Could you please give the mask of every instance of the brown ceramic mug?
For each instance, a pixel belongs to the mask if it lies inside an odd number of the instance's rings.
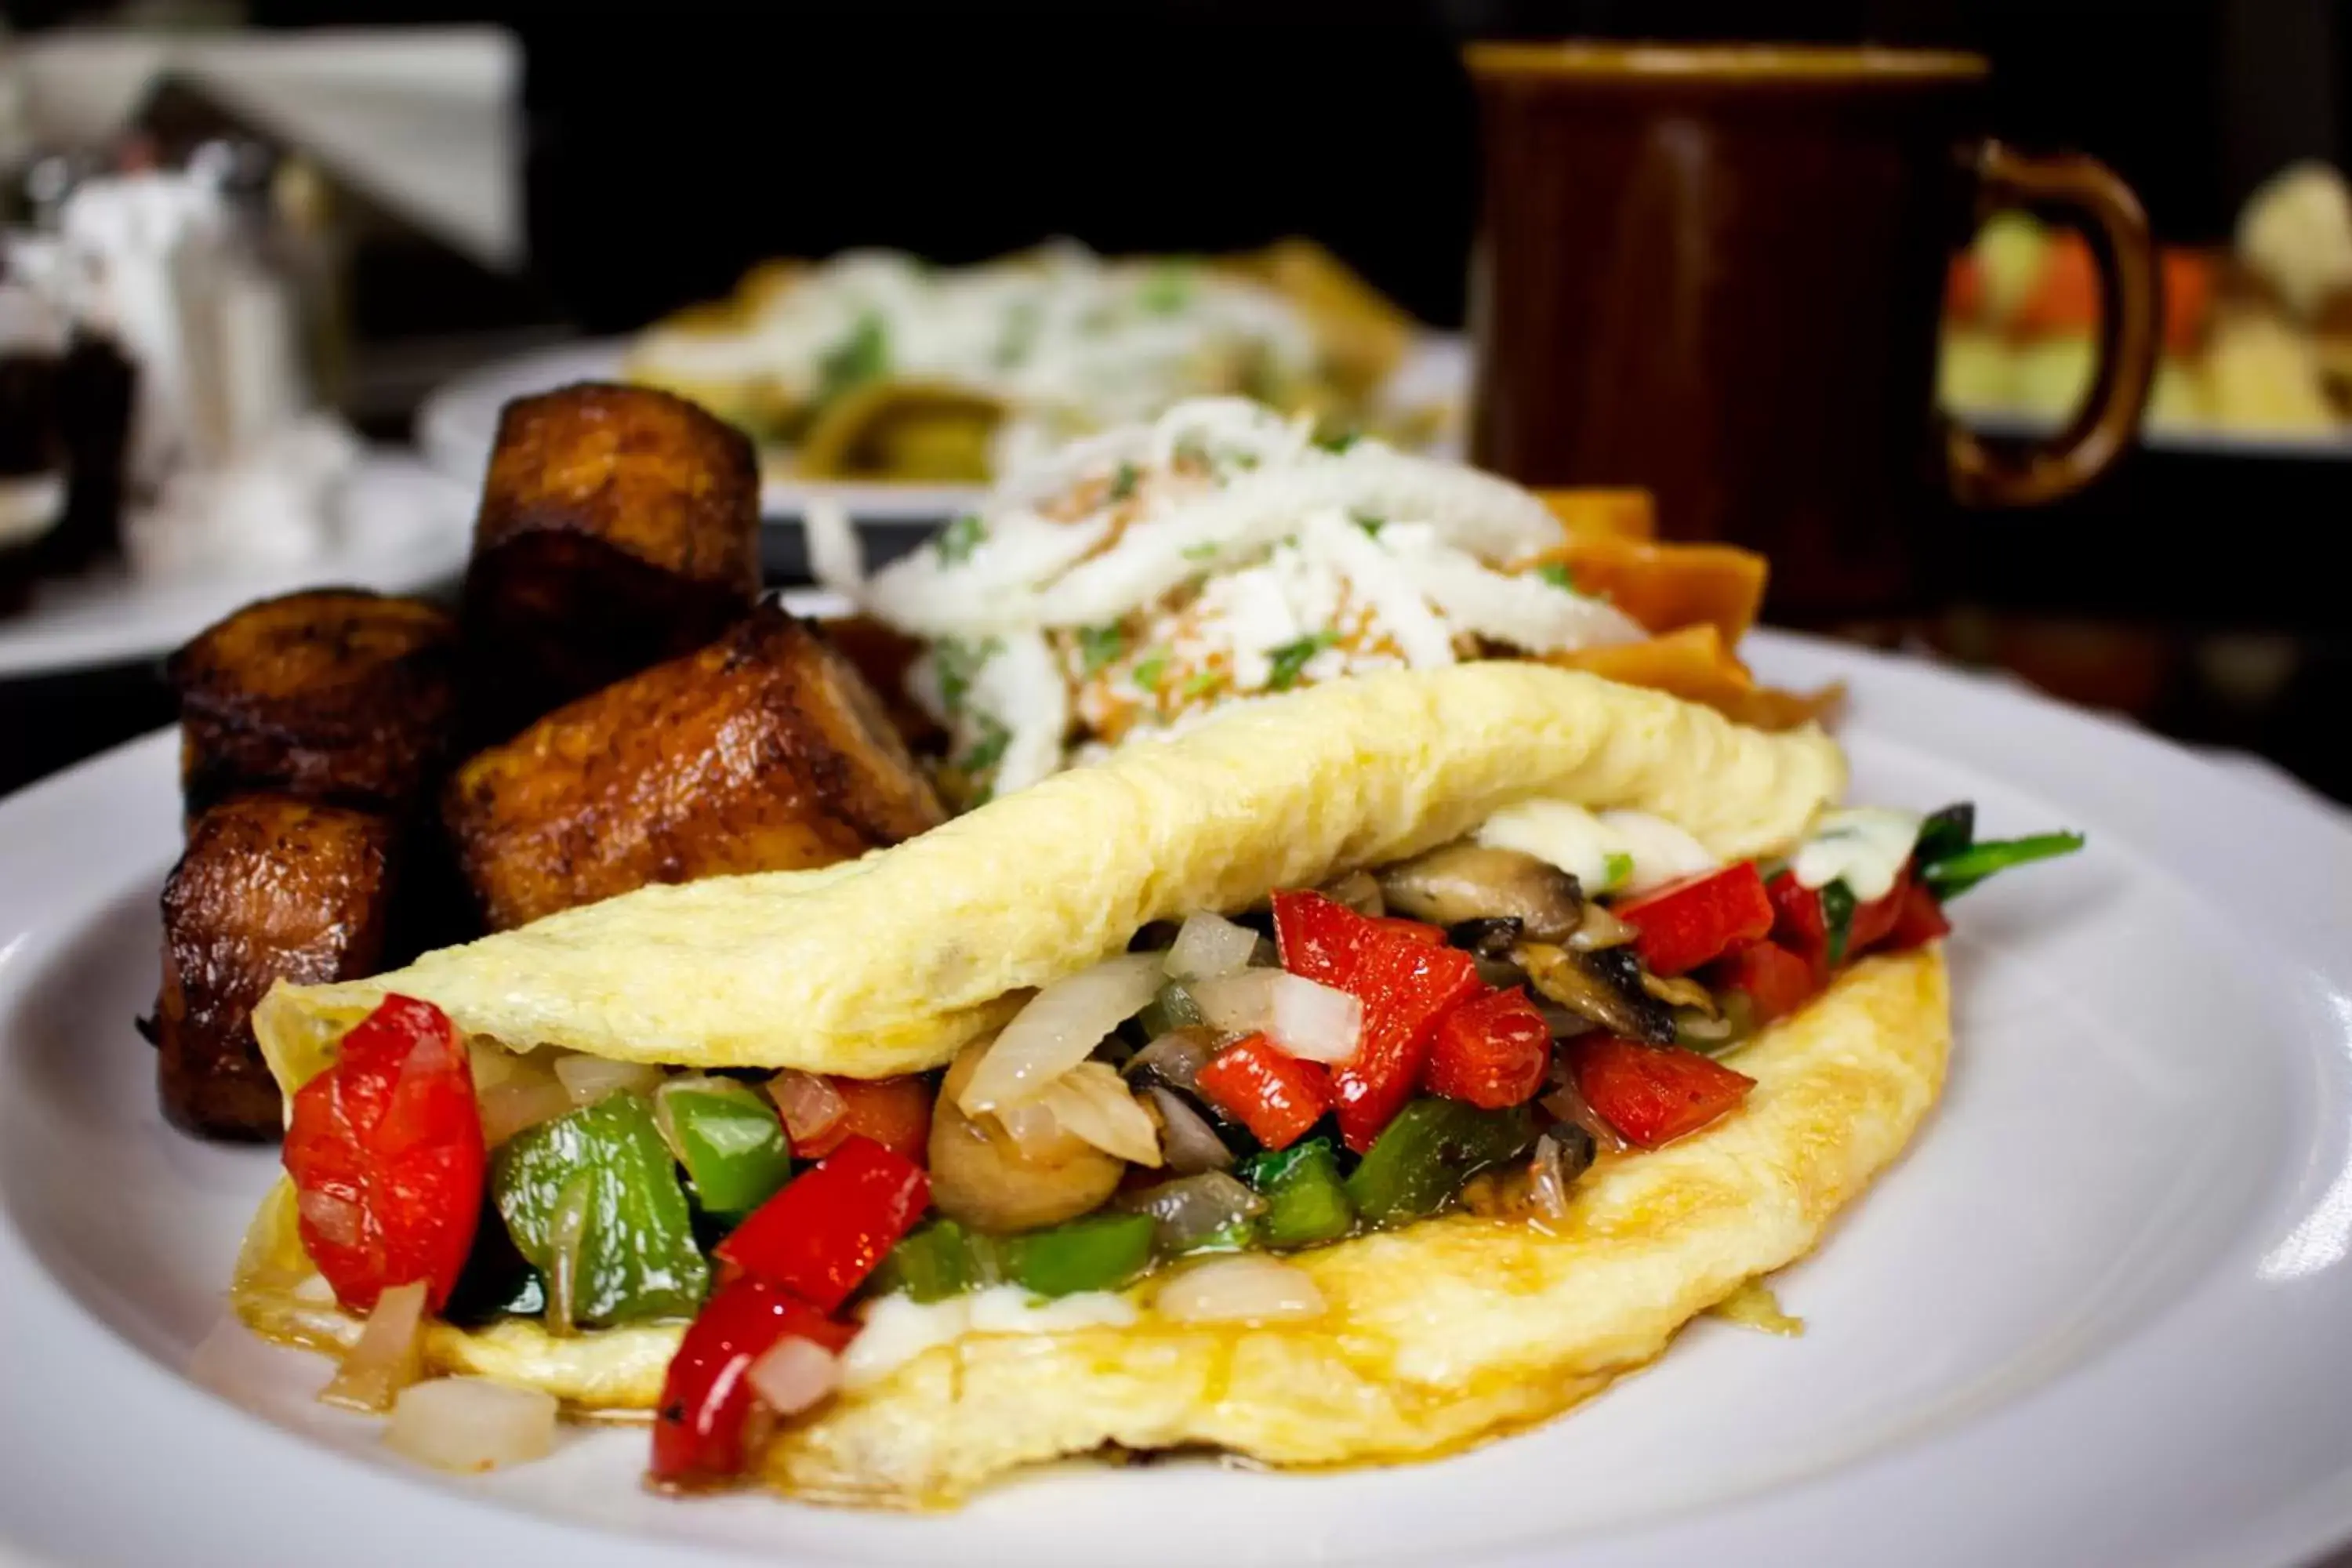
[[[2087,157],[2025,157],[1986,137],[1981,121],[1987,64],[1973,55],[1867,49],[1483,44],[1466,51],[1480,103],[1486,179],[1472,281],[1475,458],[1528,485],[1639,485],[1655,493],[1662,531],[1675,537],[1734,540],[1773,556],[1775,612],[1802,619],[1912,608],[1912,535],[1948,491],[1969,504],[2019,505],[2054,501],[2095,479],[2133,439],[2156,364],[2160,311],[2154,251],[2140,205],[2116,175]],[[2055,210],[2084,223],[2105,294],[2097,375],[2084,406],[2061,433],[2017,450],[1994,449],[1932,412],[1940,303],[1948,262],[1985,210],[2012,205]]]

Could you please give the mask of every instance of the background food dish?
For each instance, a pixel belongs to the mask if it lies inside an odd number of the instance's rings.
[[[1594,1563],[1680,1561],[1717,1552],[1963,1563],[2013,1553],[2168,1564],[2213,1556],[2286,1563],[2351,1522],[2338,1504],[2352,1415],[2294,1392],[2347,1351],[2342,1237],[2323,1200],[2346,1162],[2352,1089],[2329,996],[2352,988],[2340,887],[2352,871],[2352,838],[2299,807],[2275,804],[2143,737],[1946,675],[1764,636],[1759,672],[1787,683],[1850,679],[1858,794],[1923,802],[1973,791],[2003,825],[2065,817],[2100,842],[2074,875],[1988,889],[1954,952],[1960,1041],[1951,1089],[1931,1131],[1821,1258],[1781,1281],[1783,1303],[1814,1328],[1793,1343],[1701,1323],[1664,1363],[1561,1426],[1441,1465],[1365,1475],[1268,1479],[1191,1466],[1039,1479],[947,1524],[958,1552],[1060,1563],[1263,1560],[1310,1537],[1339,1562],[1444,1551],[1473,1563],[1550,1561],[1570,1542]],[[814,1562],[911,1561],[950,1541],[936,1521],[847,1519],[754,1504],[670,1509],[635,1488],[639,1434],[585,1434],[548,1464],[457,1489],[513,1506],[487,1510],[311,1444],[372,1453],[362,1427],[314,1406],[315,1363],[216,1341],[218,1267],[274,1169],[268,1154],[195,1148],[162,1127],[145,1094],[146,1050],[126,1029],[152,977],[154,887],[177,842],[171,741],[156,738],[0,811],[0,1268],[15,1331],[47,1347],[0,1370],[9,1463],[0,1470],[0,1514],[28,1549],[124,1564],[202,1546],[258,1559],[398,1563],[427,1539],[526,1558],[557,1550],[588,1568],[646,1560],[651,1530],[682,1560],[721,1546]],[[209,1467],[163,1467],[142,1509],[124,1509],[107,1465],[127,1419],[174,1448],[266,1467],[275,1481],[268,1542]],[[2082,1510],[2083,1464],[2122,1466],[2156,1484],[2131,1510]],[[2257,813],[2276,828],[2263,848],[2183,829]],[[1173,1512],[1200,1521],[1181,1543],[1136,1540],[1136,1517]],[[549,1535],[546,1514],[634,1532]],[[295,1430],[297,1441],[227,1413],[221,1398]],[[2103,1108],[2102,1136],[2079,1136],[2085,1106]],[[59,1185],[46,1172],[99,1171],[103,1180]],[[1717,1439],[1692,1447],[1695,1412]]]

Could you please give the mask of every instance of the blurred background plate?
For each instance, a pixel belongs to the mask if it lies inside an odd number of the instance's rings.
[[[479,486],[506,402],[580,381],[619,380],[629,341],[614,337],[565,344],[507,358],[463,375],[436,390],[417,412],[415,429],[418,447],[435,468],[468,487]],[[861,523],[934,523],[975,504],[985,491],[983,486],[839,481],[811,482],[772,472],[762,486],[762,508],[770,521],[799,518],[813,495],[835,497]],[[1465,405],[1471,368],[1466,343],[1458,333],[1424,332],[1389,382],[1385,397],[1404,405],[1434,405],[1457,412]],[[1433,449],[1459,457],[1459,439],[1449,437]]]
[[[378,451],[361,461],[341,499],[337,542],[327,552],[296,561],[253,564],[203,576],[142,580],[116,568],[42,584],[25,613],[0,620],[0,679],[45,675],[163,656],[208,625],[253,600],[311,586],[351,585],[395,594],[418,594],[455,581],[465,563],[471,520],[471,493],[408,457]]]

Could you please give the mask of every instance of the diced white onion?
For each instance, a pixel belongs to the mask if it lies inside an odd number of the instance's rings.
[[[1066,1127],[1049,1099],[1041,1098],[1005,1107],[986,1114],[994,1117],[1024,1159],[1044,1165],[1062,1165],[1092,1147]]]
[[[324,1403],[371,1413],[381,1413],[390,1406],[395,1394],[421,1376],[427,1285],[422,1279],[384,1289],[338,1372],[318,1396]]]
[[[1597,1149],[1602,1152],[1613,1153],[1623,1152],[1631,1146],[1621,1133],[1589,1104],[1572,1078],[1566,1078],[1538,1101],[1539,1107],[1559,1121],[1577,1126],[1593,1138]]]
[[[1234,973],[1246,968],[1258,939],[1256,932],[1211,912],[1202,911],[1187,916],[1166,956],[1166,972],[1173,978],[1191,981]]]
[[[390,1449],[415,1462],[455,1473],[477,1473],[544,1458],[552,1448],[559,1409],[558,1400],[543,1391],[516,1387],[476,1376],[439,1378],[404,1388],[395,1399],[383,1441]]]
[[[1277,1047],[1295,1057],[1328,1063],[1343,1063],[1354,1059],[1360,1047],[1363,1011],[1361,1000],[1351,994],[1276,970],[1268,1037]]]
[[[1148,1098],[1160,1115],[1161,1146],[1168,1167],[1181,1176],[1232,1167],[1234,1156],[1210,1124],[1177,1094],[1155,1085],[1145,1091]]]
[[[841,1373],[839,1358],[827,1349],[798,1335],[791,1335],[780,1340],[752,1362],[745,1375],[763,1404],[781,1415],[797,1415],[826,1398],[840,1385]]]
[[[1282,970],[1254,969],[1192,984],[1187,986],[1208,1026],[1225,1033],[1256,1033],[1265,1031],[1272,1024],[1274,1005],[1273,987]]]
[[[769,1080],[768,1090],[778,1109],[789,1140],[796,1151],[805,1143],[814,1143],[831,1132],[847,1114],[847,1103],[830,1081],[822,1076],[796,1069],[783,1069]]]
[[[957,1100],[968,1115],[1031,1098],[1087,1057],[1107,1035],[1149,1003],[1166,977],[1158,952],[1119,955],[1041,990],[1003,1030],[982,1058]]]
[[[494,1149],[526,1130],[563,1115],[576,1108],[572,1092],[551,1073],[515,1076],[480,1093],[479,1107],[486,1144]]]
[[[467,1047],[470,1072],[477,1093],[481,1093],[497,1087],[513,1076],[518,1067],[527,1060],[488,1038],[476,1038],[468,1041]]]
[[[1133,1075],[1148,1070],[1160,1080],[1191,1093],[1195,1088],[1198,1071],[1215,1055],[1219,1047],[1217,1030],[1204,1026],[1188,1026],[1172,1030],[1155,1038],[1130,1059],[1125,1070]]]
[[[590,1106],[616,1092],[649,1092],[662,1081],[665,1069],[654,1064],[614,1061],[592,1056],[575,1054],[557,1059],[553,1071],[576,1107]]]
[[[1087,1061],[1077,1064],[1045,1088],[1034,1102],[1048,1109],[1068,1133],[1103,1151],[1136,1163],[1157,1168],[1162,1162],[1156,1127],[1115,1068],[1100,1061]]]
[[[1160,1289],[1152,1305],[1161,1317],[1182,1322],[1277,1322],[1308,1321],[1321,1316],[1327,1309],[1325,1300],[1310,1276],[1297,1267],[1262,1256],[1244,1254],[1210,1260],[1179,1273]]]
[[[362,1213],[354,1203],[328,1192],[315,1190],[299,1192],[297,1198],[297,1214],[324,1239],[334,1245],[346,1247],[358,1246],[362,1234]]]

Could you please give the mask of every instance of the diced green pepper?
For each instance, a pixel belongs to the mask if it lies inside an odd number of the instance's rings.
[[[1083,1291],[1118,1289],[1139,1275],[1150,1261],[1156,1222],[1150,1215],[1097,1215],[1015,1237],[1007,1242],[1009,1278],[1037,1295],[1057,1297]]]
[[[555,1329],[692,1316],[708,1291],[709,1267],[695,1241],[688,1203],[646,1097],[619,1092],[520,1134],[497,1151],[490,1187],[515,1248],[548,1279],[550,1317]],[[576,1226],[573,1246],[562,1249],[560,1240]]]
[[[1919,865],[1929,864],[1969,848],[1974,840],[1974,804],[1963,802],[1944,807],[1923,819],[1915,843],[1914,855]]]
[[[440,1314],[445,1321],[462,1328],[482,1328],[503,1317],[537,1317],[544,1311],[546,1300],[542,1278],[516,1250],[489,1194],[486,1193],[474,1242],[464,1267]]]
[[[1356,1212],[1339,1173],[1335,1151],[1328,1139],[1309,1138],[1283,1150],[1260,1153],[1244,1163],[1241,1173],[1268,1204],[1258,1224],[1265,1246],[1280,1248],[1303,1247],[1343,1237],[1353,1226]]]
[[[880,1294],[903,1293],[918,1303],[928,1303],[963,1294],[983,1282],[972,1243],[984,1239],[969,1236],[958,1223],[943,1218],[923,1225],[907,1236],[887,1255],[874,1275],[874,1289]]]
[[[1344,1186],[1363,1220],[1375,1226],[1386,1226],[1438,1213],[1450,1203],[1468,1178],[1482,1169],[1511,1160],[1531,1149],[1538,1134],[1533,1113],[1525,1106],[1489,1111],[1441,1097],[1424,1097],[1407,1105],[1375,1141]]]
[[[1189,990],[1181,982],[1171,981],[1162,986],[1137,1017],[1148,1041],[1179,1028],[1198,1026],[1205,1023],[1205,1016]]]
[[[1244,1217],[1230,1223],[1202,1237],[1189,1245],[1175,1249],[1174,1256],[1237,1252],[1249,1250],[1260,1242],[1255,1220]]]
[[[725,1221],[738,1221],[783,1186],[792,1173],[789,1144],[775,1109],[766,1099],[741,1082],[718,1078],[674,1080],[656,1091],[656,1112],[687,1173],[694,1197],[705,1211]]]

